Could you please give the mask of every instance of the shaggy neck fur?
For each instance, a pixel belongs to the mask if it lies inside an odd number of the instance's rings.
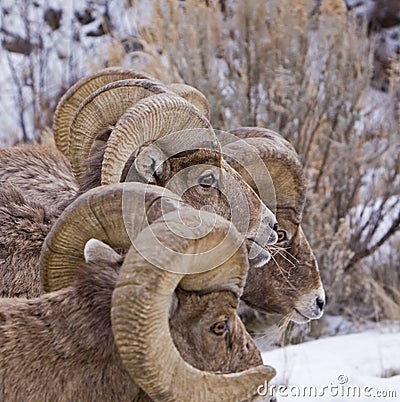
[[[9,401],[23,400],[36,401],[56,401],[62,395],[64,401],[131,401],[137,397],[139,390],[123,366],[114,341],[110,318],[111,297],[117,276],[116,267],[111,267],[106,264],[102,267],[87,264],[78,271],[77,285],[27,302],[23,299],[13,300],[3,300],[0,309],[0,400]],[[32,345],[32,335],[42,334],[34,338],[36,344]]]
[[[27,201],[19,190],[7,183],[0,191],[0,289],[0,297],[39,297],[41,285],[38,267],[41,248],[44,240],[55,220],[56,216],[34,201]]]

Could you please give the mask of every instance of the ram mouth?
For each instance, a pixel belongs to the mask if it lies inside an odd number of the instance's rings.
[[[294,322],[298,324],[304,324],[309,322],[310,320],[311,322],[311,318],[307,316],[296,308],[294,308],[293,311],[297,315],[292,314],[291,319]]]
[[[268,248],[268,246],[260,244],[256,239],[252,238],[250,238],[246,239],[252,243],[252,244],[249,248],[248,246],[249,252],[249,258],[251,262],[250,263],[251,267],[259,268],[262,267],[269,262],[271,258],[271,254]]]

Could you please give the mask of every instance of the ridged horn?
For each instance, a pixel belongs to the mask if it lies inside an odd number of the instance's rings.
[[[109,138],[104,156],[102,168],[102,184],[104,185],[119,182],[125,165],[132,154],[142,145],[151,141],[154,141],[166,135],[184,130],[199,129],[211,129],[209,121],[201,114],[199,110],[183,98],[179,96],[168,93],[164,93],[144,99],[133,106],[123,115],[115,126]]]
[[[306,181],[304,176],[303,167],[293,146],[279,134],[271,130],[259,127],[244,127],[228,131],[239,138],[244,140],[255,149],[267,168],[272,179],[276,192],[276,201],[279,209],[286,209],[292,211],[296,220],[300,223],[306,197]],[[234,161],[227,158],[228,162],[234,167],[245,180],[257,193],[257,188],[254,188],[254,183],[246,169],[250,170],[252,166],[241,166]]]
[[[152,95],[164,93],[168,90],[162,85],[146,80],[121,80],[105,85],[87,97],[80,105],[74,117],[70,127],[70,136],[69,157],[73,171],[80,184],[86,169],[84,163],[90,154],[93,143],[97,135],[106,129],[110,129],[128,109],[142,99]]]
[[[68,286],[74,281],[76,268],[84,261],[84,246],[89,239],[95,238],[106,243],[115,248],[130,248],[131,240],[138,234],[145,224],[159,218],[161,214],[177,208],[178,203],[176,195],[160,187],[144,185],[140,183],[122,183],[115,185],[93,189],[82,195],[65,210],[50,231],[43,244],[40,260],[43,288],[47,292],[54,291]],[[160,205],[162,199],[162,209]]]
[[[125,69],[118,67],[110,67],[96,72],[86,77],[79,80],[73,85],[69,89],[61,98],[57,106],[54,117],[53,126],[54,137],[57,147],[65,156],[69,156],[69,131],[72,120],[81,103],[91,94],[100,88],[109,83],[120,80],[131,79],[144,79],[152,81],[157,81],[145,73],[129,69]]]
[[[210,119],[210,108],[209,103],[207,99],[204,94],[197,89],[189,85],[180,83],[167,84],[167,88],[171,90],[188,101],[190,103],[197,107],[204,116],[208,119]]]
[[[198,370],[186,362],[179,353],[172,339],[169,328],[169,312],[172,294],[178,286],[184,285],[183,280],[191,275],[193,283],[197,283],[197,289],[201,289],[210,285],[204,280],[210,280],[217,287],[225,287],[224,280],[215,273],[222,273],[225,279],[230,276],[237,277],[237,289],[242,286],[247,266],[247,254],[243,244],[236,253],[224,263],[216,268],[203,274],[186,275],[170,272],[151,264],[138,249],[147,254],[162,255],[161,259],[167,266],[181,266],[182,271],[190,271],[196,264],[196,256],[219,245],[222,239],[228,235],[229,223],[219,217],[215,222],[215,215],[211,220],[210,230],[206,236],[199,236],[195,227],[190,239],[181,237],[172,232],[165,221],[155,222],[146,230],[140,233],[126,257],[113,295],[111,316],[115,340],[123,363],[134,380],[152,400],[163,401],[182,401],[187,400],[210,401],[242,401],[257,395],[257,387],[275,376],[275,370],[268,366],[258,366],[238,373],[224,374]],[[153,234],[164,241],[161,247],[151,241]],[[165,256],[164,250],[166,246],[177,251],[177,254]],[[231,231],[228,240],[237,241],[239,234]],[[192,255],[193,260],[181,257]],[[202,218],[203,225],[208,223]]]

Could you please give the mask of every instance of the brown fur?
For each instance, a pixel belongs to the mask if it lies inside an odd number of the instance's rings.
[[[78,271],[76,282],[71,287],[30,300],[18,299],[0,299],[0,400],[5,401],[92,401],[115,401],[150,400],[133,381],[124,367],[114,341],[110,315],[112,293],[118,276],[119,264],[103,261],[83,265]],[[178,291],[176,295],[178,300],[170,318],[172,335],[183,358],[197,367],[232,372],[261,364],[261,357],[250,337],[245,331],[236,313],[237,301],[230,292],[216,292],[202,296]],[[231,323],[231,348],[220,347],[221,338],[208,333],[210,326],[221,317],[227,318]],[[197,307],[191,314],[191,306]]]
[[[0,149],[0,186],[4,186],[8,182],[14,185],[28,199],[36,202],[56,209],[58,205],[74,197],[78,189],[78,187],[73,175],[69,162],[62,154],[52,147],[48,147],[40,145],[24,145],[24,146]]]
[[[55,219],[53,215],[45,210],[43,206],[33,201],[27,201],[19,190],[9,184],[5,184],[0,192],[0,297],[35,297],[39,295],[41,286],[38,265],[42,245]]]
[[[82,184],[79,189],[79,194],[82,194],[89,190],[101,186],[101,169],[106,148],[107,142],[103,142],[98,144],[96,148],[92,152],[89,158],[85,164],[86,169]]]
[[[277,217],[280,227],[288,232],[288,241],[279,245],[286,249],[283,256],[276,254],[273,260],[262,268],[250,268],[248,277],[242,298],[251,306],[263,312],[272,312],[286,314],[292,310],[301,296],[318,286],[319,276],[318,268],[314,256],[300,227],[302,209],[304,202],[300,202],[305,196],[305,184],[299,164],[297,162],[299,204],[301,208],[294,215],[291,210],[280,209],[278,201]],[[40,281],[38,267],[39,257],[43,241],[58,213],[53,212],[48,206],[41,205],[23,197],[19,190],[7,188],[0,189],[0,295],[4,297],[37,297],[40,292]],[[206,151],[198,151],[181,158],[177,157],[170,160],[170,166],[172,175],[185,168],[197,163],[215,164]],[[93,153],[90,161],[91,175],[87,176],[86,188],[81,187],[80,193],[100,184],[98,173],[103,159],[104,147],[99,147],[98,152]],[[195,207],[201,207],[211,192],[215,193],[213,197],[221,197],[220,204],[226,203],[222,194],[213,188],[207,190],[193,187],[183,196]],[[66,207],[78,193],[71,198],[72,188],[68,186],[69,180],[62,184],[62,176],[58,176],[59,182],[55,182],[55,188],[61,189],[67,188],[68,197],[60,195],[64,202],[59,204],[60,211]],[[33,153],[29,147],[20,148],[29,155],[34,154],[36,163],[43,160],[47,150],[34,147]],[[21,171],[25,172],[27,165],[22,169],[22,154],[19,149],[14,148],[19,158],[15,158]],[[159,185],[167,185],[166,181],[161,178]],[[55,172],[49,179],[56,180],[57,176]],[[5,154],[11,156],[11,150]],[[56,171],[54,166],[49,171]],[[35,179],[37,184],[40,176]],[[26,177],[25,173],[20,177]]]
[[[400,24],[400,5],[398,0],[377,0],[374,2],[374,6],[371,11],[371,15],[369,16],[371,28],[374,30],[379,31],[386,28],[390,28]]]

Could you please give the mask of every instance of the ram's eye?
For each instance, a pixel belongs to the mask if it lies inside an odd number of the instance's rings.
[[[198,184],[203,188],[209,188],[215,184],[216,183],[216,179],[213,173],[209,172],[209,173],[202,175],[198,180]]]
[[[287,232],[284,230],[277,230],[278,239],[277,242],[278,243],[282,242],[287,240]]]
[[[218,336],[221,336],[230,330],[229,329],[228,322],[226,321],[219,321],[221,322],[214,323],[210,328],[210,332]]]

